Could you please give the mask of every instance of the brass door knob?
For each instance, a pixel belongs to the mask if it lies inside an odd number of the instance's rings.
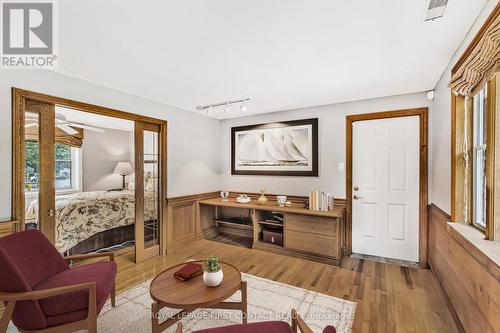
[[[356,200],[362,199],[361,198],[361,197],[357,195],[355,195],[352,197]]]

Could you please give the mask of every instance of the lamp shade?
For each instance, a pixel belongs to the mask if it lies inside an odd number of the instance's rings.
[[[131,164],[131,163],[127,161],[128,162],[119,162],[117,163],[113,172],[114,174],[127,175],[134,173],[134,169]]]

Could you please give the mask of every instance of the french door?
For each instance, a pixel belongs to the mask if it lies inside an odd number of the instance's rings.
[[[14,185],[15,215],[20,222],[21,229],[37,227],[53,244],[57,244],[56,239],[57,218],[56,195],[63,195],[56,192],[56,148],[59,132],[56,117],[57,110],[56,103],[47,103],[52,97],[47,96],[40,100],[21,97],[15,99],[13,130],[14,136],[19,135],[14,144],[14,172],[16,181]],[[149,118],[152,122],[137,120],[143,117],[126,113],[124,118],[134,122],[134,148],[135,190],[134,194],[135,204],[134,226],[135,240],[135,261],[139,262],[160,254],[165,248],[164,225],[166,225],[166,171],[167,123]],[[118,112],[103,108],[102,115],[118,117]],[[101,113],[95,111],[98,107],[92,106],[92,113]],[[30,207],[33,206],[33,215],[29,216]],[[77,110],[81,112],[90,112],[83,110]],[[85,188],[79,189],[85,193]],[[85,140],[82,135],[84,145]]]
[[[24,127],[24,144],[25,148],[23,152],[25,162],[24,173],[25,186],[23,186],[25,193],[24,200],[38,200],[38,205],[37,216],[30,216],[38,222],[30,225],[35,226],[55,245],[55,148],[55,132],[54,128],[55,118],[55,108],[53,104],[44,103],[30,100],[25,100]]]
[[[135,230],[135,258],[136,262],[140,262],[159,254],[162,247],[160,234],[163,232],[163,220],[166,212],[165,201],[163,194],[167,190],[161,187],[167,182],[163,181],[166,174],[164,162],[161,158],[166,150],[166,127],[157,124],[140,121],[135,121],[135,183],[136,207]]]

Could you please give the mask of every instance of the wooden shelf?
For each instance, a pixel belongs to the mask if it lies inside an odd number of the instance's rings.
[[[255,242],[255,245],[262,247],[273,248],[279,249],[283,249],[283,246],[277,245],[272,243],[266,242],[260,240]]]
[[[293,203],[291,207],[280,207],[276,204],[270,203],[271,204],[262,205],[255,203],[257,201],[252,201],[246,204],[238,203],[232,198],[230,198],[226,201],[224,201],[220,198],[214,198],[212,199],[202,200],[198,202],[199,204],[216,206],[225,207],[242,208],[260,210],[266,211],[287,213],[326,217],[337,218],[342,218],[344,214],[344,208],[335,208],[330,211],[320,211],[305,209],[302,204]]]
[[[260,224],[269,225],[274,226],[283,227],[283,223],[274,222],[266,221],[256,221]]]
[[[251,224],[236,223],[236,222],[227,221],[215,219],[212,221],[217,224],[219,224],[230,227],[235,228],[247,230],[253,230],[253,225]]]

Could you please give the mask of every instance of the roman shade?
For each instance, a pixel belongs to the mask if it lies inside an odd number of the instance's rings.
[[[84,129],[76,127],[70,127],[79,132],[75,134],[69,134],[65,132],[58,128],[55,128],[55,142],[61,144],[76,148],[81,148],[83,143],[84,133]],[[29,127],[25,128],[25,139],[27,140],[38,141],[39,130],[38,127],[32,126],[34,127]]]
[[[500,70],[500,15],[498,15],[498,5],[492,16],[492,21],[486,27],[484,32],[479,40],[473,48],[461,63],[460,67],[455,70],[450,81],[449,86],[455,95],[468,96],[472,96],[482,89],[487,82],[492,78],[495,73]]]

